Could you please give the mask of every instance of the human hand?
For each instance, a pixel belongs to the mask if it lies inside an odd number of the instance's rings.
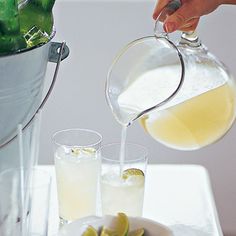
[[[188,31],[194,31],[196,28],[198,24],[200,17],[204,15],[208,14],[213,11],[221,4],[222,4],[221,0],[181,0],[182,4],[180,8],[175,12],[172,15],[168,16],[164,22],[164,30],[169,33],[175,31],[175,30]],[[159,15],[164,8],[170,1],[171,0],[159,0],[154,10],[153,17],[156,20]]]

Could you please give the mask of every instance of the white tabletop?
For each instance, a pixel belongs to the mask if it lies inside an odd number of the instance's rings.
[[[145,195],[143,216],[147,218],[155,220],[168,226],[173,230],[175,236],[223,236],[219,222],[208,174],[205,168],[195,165],[149,165],[148,167],[145,190]],[[58,226],[58,218],[57,199],[55,179],[55,172],[53,166],[41,166],[39,167],[50,172],[53,178],[51,203],[50,208],[49,231],[49,236],[56,234]]]

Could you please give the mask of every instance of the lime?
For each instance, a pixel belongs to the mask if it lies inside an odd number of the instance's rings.
[[[123,178],[125,180],[132,176],[143,176],[144,178],[144,172],[142,170],[135,168],[129,168],[131,169],[127,169],[123,171],[122,179]]]
[[[98,234],[96,230],[91,226],[88,226],[88,227],[84,233],[83,232],[82,236],[98,236]]]
[[[96,153],[96,149],[91,147],[85,147],[87,148],[82,148],[81,150],[83,154],[90,155]]]
[[[143,236],[144,234],[144,229],[143,228],[139,228],[141,229],[134,230],[128,233],[128,236]]]
[[[74,147],[76,148],[72,148],[71,151],[72,155],[77,157],[78,156],[82,154],[90,156],[94,154],[95,152],[96,154],[96,149],[89,147],[84,148]]]
[[[78,156],[80,153],[80,148],[73,148],[72,147],[71,152],[73,156]]]
[[[117,233],[113,230],[111,230],[107,228],[103,227],[101,232],[100,236],[118,236]]]
[[[118,236],[126,236],[128,235],[129,225],[129,221],[127,216],[125,215],[127,214],[122,213],[118,213],[115,229],[115,233],[116,232]]]

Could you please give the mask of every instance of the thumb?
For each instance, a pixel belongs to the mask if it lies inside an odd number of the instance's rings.
[[[153,13],[153,18],[155,21],[163,9],[169,2],[171,0],[159,0],[157,3]]]

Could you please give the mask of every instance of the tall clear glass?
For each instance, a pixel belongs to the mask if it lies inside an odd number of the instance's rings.
[[[105,215],[117,215],[118,212],[123,212],[130,216],[142,216],[144,195],[145,179],[147,163],[148,160],[147,155],[147,149],[142,146],[137,144],[127,143],[125,147],[125,158],[122,165],[120,159],[120,143],[115,143],[106,145],[101,148],[102,163],[101,180],[101,192],[102,214]]]
[[[60,221],[62,224],[70,222],[83,217],[96,214],[97,208],[97,196],[101,162],[100,157],[100,150],[102,138],[100,134],[94,131],[85,129],[67,129],[55,133],[53,137],[54,153],[57,184],[59,207],[59,211]]]
[[[0,173],[0,236],[24,236],[28,235],[33,236],[47,236],[48,234],[49,204],[50,200],[51,178],[50,174],[42,170],[35,168],[26,169],[20,168],[11,168]]]

